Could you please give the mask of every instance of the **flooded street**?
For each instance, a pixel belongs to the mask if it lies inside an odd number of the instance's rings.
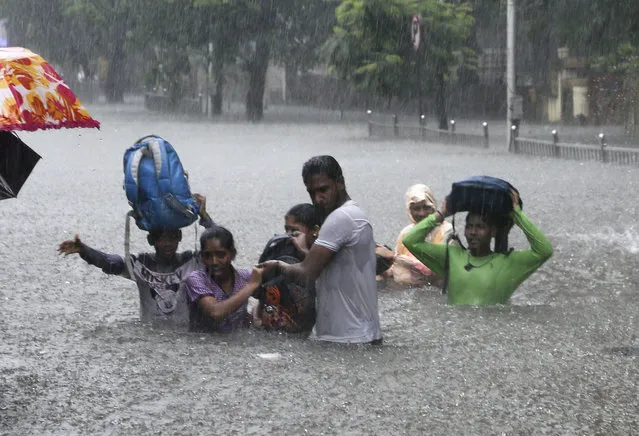
[[[146,113],[137,105],[88,107],[92,115],[102,122],[102,130],[64,130],[21,134],[21,138],[43,156],[17,199],[0,202],[0,300],[2,304],[0,354],[0,434],[557,434],[630,434],[639,432],[639,206],[639,172],[637,168],[509,155],[499,151],[390,140],[368,140],[365,124],[214,123]],[[383,347],[336,346],[313,343],[302,338],[252,330],[228,336],[178,332],[140,324],[135,283],[107,275],[76,257],[58,257],[55,247],[78,232],[84,243],[111,253],[123,254],[125,214],[129,209],[123,187],[122,159],[125,148],[150,132],[162,136],[173,144],[189,174],[192,190],[207,195],[207,207],[213,219],[233,232],[239,252],[235,264],[244,268],[255,263],[269,236],[283,231],[283,215],[293,204],[310,201],[301,180],[302,164],[312,155],[332,154],[342,166],[349,195],[369,213],[377,241],[393,246],[400,230],[408,223],[403,197],[408,186],[420,182],[431,186],[440,201],[456,180],[483,173],[506,179],[520,190],[526,213],[554,245],[555,255],[519,288],[508,306],[481,308],[448,306],[436,289],[379,292]],[[149,251],[144,233],[134,227],[132,252]],[[181,250],[197,248],[194,227],[185,230]],[[520,230],[511,232],[511,243],[517,250],[529,247]],[[463,214],[457,214],[457,228],[463,228]]]

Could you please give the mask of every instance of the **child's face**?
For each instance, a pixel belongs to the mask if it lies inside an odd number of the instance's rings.
[[[298,232],[305,233],[303,234],[308,234],[310,229],[303,224],[298,221],[293,217],[286,215],[285,218],[285,230],[286,234],[290,236],[294,236]]]

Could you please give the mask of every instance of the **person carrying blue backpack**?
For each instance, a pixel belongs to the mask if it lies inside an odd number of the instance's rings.
[[[135,281],[139,291],[141,320],[147,322],[168,322],[178,325],[188,326],[188,305],[181,284],[191,271],[202,268],[200,257],[196,252],[189,250],[178,253],[178,247],[182,237],[181,229],[172,230],[151,230],[147,236],[147,242],[154,248],[154,252],[130,255],[130,261],[135,277],[132,277],[123,257],[116,254],[108,254],[93,248],[82,242],[77,233],[74,239],[63,241],[58,248],[58,252],[65,255],[78,254],[86,262],[101,269],[106,274],[119,276]],[[193,194],[199,205],[199,224],[205,228],[212,228],[215,224],[206,210],[206,197],[198,194]]]
[[[101,252],[83,243],[78,236],[59,245],[58,252],[65,255],[77,254],[88,263],[98,267],[108,274],[121,276],[135,281],[139,290],[140,306],[140,316],[143,321],[158,321],[187,326],[189,322],[189,311],[187,299],[182,284],[190,272],[204,267],[198,254],[192,251],[176,252],[182,237],[181,228],[191,224],[199,217],[202,227],[210,228],[216,225],[206,211],[206,197],[199,194],[191,195],[188,179],[177,154],[170,143],[159,136],[149,135],[139,140],[124,152],[124,176],[126,196],[132,209],[128,214],[125,235],[125,257]],[[148,232],[147,241],[154,248],[154,252],[129,255],[129,218],[134,218],[138,227]]]

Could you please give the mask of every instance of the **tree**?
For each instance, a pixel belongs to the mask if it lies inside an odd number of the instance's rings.
[[[340,78],[352,82],[357,88],[383,96],[390,102],[392,98],[409,99],[415,86],[414,81],[417,57],[423,59],[422,71],[418,76],[418,87],[434,93],[440,128],[448,129],[445,100],[446,96],[446,84],[452,68],[468,57],[458,55],[465,53],[469,55],[473,52],[465,45],[471,32],[473,20],[467,6],[450,4],[434,0],[344,0],[336,10],[337,27],[322,49],[329,64]],[[410,40],[410,20],[412,14],[421,14],[423,30],[422,43],[416,54]]]
[[[9,42],[13,45],[19,45],[28,47],[51,61],[64,65],[65,69],[69,64],[73,66],[81,65],[87,75],[92,75],[93,71],[91,64],[92,54],[97,42],[95,35],[90,26],[80,20],[68,11],[68,0],[54,0],[43,2],[36,0],[0,0],[0,16],[7,17],[7,28],[9,35]]]
[[[284,66],[287,93],[286,100],[290,101],[291,93],[287,91],[297,88],[297,77],[299,72],[304,73],[316,66],[319,62],[319,49],[331,34],[334,24],[336,24],[335,9],[339,3],[337,0],[298,0],[294,2],[281,2],[279,7],[273,41],[272,58],[275,63]]]

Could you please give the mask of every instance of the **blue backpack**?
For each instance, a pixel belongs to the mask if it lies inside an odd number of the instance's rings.
[[[192,196],[189,186],[187,177],[177,154],[171,144],[159,136],[150,135],[140,139],[124,153],[124,187],[129,203],[133,209],[133,215],[139,228],[146,231],[157,230],[175,230],[192,224],[197,218],[199,207]]]

